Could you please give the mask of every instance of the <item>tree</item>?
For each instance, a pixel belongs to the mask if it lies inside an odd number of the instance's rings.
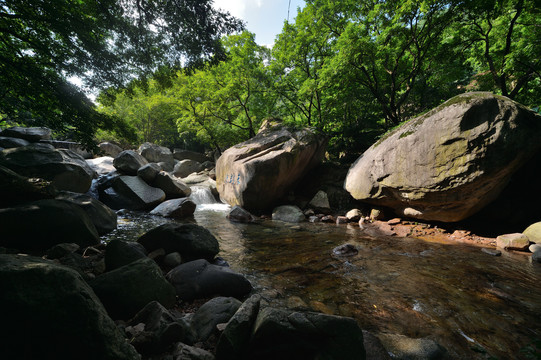
[[[94,106],[79,89],[67,83],[66,79],[71,76],[77,76],[83,79],[85,87],[93,89],[103,89],[113,86],[123,86],[137,78],[143,78],[159,68],[172,69],[182,66],[193,67],[208,61],[223,60],[224,52],[219,43],[221,35],[240,30],[243,24],[226,13],[212,9],[212,0],[100,0],[0,0],[0,112],[12,121],[28,124],[46,125],[59,131],[74,130],[77,138],[90,145],[93,132],[99,127],[114,127],[116,122],[112,118],[96,112]]]

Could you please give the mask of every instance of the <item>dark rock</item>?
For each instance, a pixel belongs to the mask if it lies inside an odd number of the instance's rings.
[[[182,260],[181,256],[178,252],[174,252],[166,255],[163,260],[163,264],[166,268],[171,269],[181,264]]]
[[[349,221],[347,217],[345,216],[337,216],[336,219],[336,224],[347,224]]]
[[[386,350],[387,350],[393,359],[408,359],[431,360],[442,359],[446,353],[446,350],[438,344],[432,340],[427,338],[418,338],[420,339],[410,338],[402,335],[388,334],[378,334],[378,336]]]
[[[131,263],[140,259],[146,258],[146,249],[139,243],[131,241],[125,241],[114,239],[107,244],[105,255],[105,263],[107,271],[110,271]]]
[[[390,360],[392,359],[377,336],[367,331],[363,330],[364,346],[366,350],[366,360]]]
[[[99,200],[105,204],[112,209],[116,210],[127,209],[138,209],[141,205],[136,199],[130,198],[122,194],[117,193],[114,188],[107,188],[99,192]]]
[[[242,359],[244,356],[244,352],[247,350],[251,335],[252,329],[259,311],[261,297],[258,295],[254,295],[244,302],[233,316],[227,323],[226,327],[219,339],[216,348],[216,355],[219,359],[226,360],[231,360]]]
[[[230,268],[213,265],[204,259],[200,259],[179,265],[168,273],[166,277],[175,287],[177,296],[183,300],[190,301],[201,298],[209,297],[214,295],[229,296],[241,298],[249,293],[253,289],[250,283],[243,275],[233,272]]]
[[[26,140],[18,138],[0,136],[0,147],[3,148],[12,148],[26,146],[30,143]]]
[[[92,290],[77,272],[52,262],[28,256],[0,255],[0,283],[2,287],[0,294],[0,306],[4,309],[2,322],[5,329],[2,333],[2,357],[6,359],[73,359],[92,360],[106,359],[115,360],[140,358],[134,349],[130,346],[109,316]]]
[[[132,207],[125,207],[130,210],[138,210],[151,209],[165,200],[165,193],[160,189],[148,185],[140,178],[136,176],[120,176],[114,181],[113,186],[114,190],[119,194],[128,199],[129,202],[133,203]]]
[[[191,151],[188,150],[174,149],[173,155],[175,159],[180,161],[185,160],[192,160],[200,163],[204,163],[210,159],[205,155],[204,154]]]
[[[137,172],[137,176],[144,180],[147,184],[152,185],[158,174],[162,169],[161,166],[156,163],[150,163],[146,165],[145,165],[138,170]]]
[[[196,173],[203,170],[202,166],[199,162],[191,160],[181,160],[174,166],[173,175],[180,178],[184,178],[193,173]]]
[[[56,189],[84,193],[88,191],[94,176],[94,172],[82,157],[69,150],[62,149],[56,150],[52,147],[36,146],[26,146],[24,147],[6,149],[0,152],[0,165],[4,166],[23,176],[41,178],[50,181]]]
[[[248,212],[248,211],[237,205],[233,207],[227,216],[227,217],[230,221],[242,223],[251,223],[257,220],[256,219],[251,213]]]
[[[104,204],[88,195],[70,192],[62,192],[55,198],[58,200],[64,201],[78,206],[87,213],[97,230],[99,235],[103,235],[109,233],[117,228],[117,214]]]
[[[344,244],[334,248],[332,252],[333,255],[341,257],[346,257],[353,256],[358,254],[358,250],[354,245],[350,244]]]
[[[182,343],[178,343],[176,349],[173,354],[175,360],[213,360],[216,358],[211,353],[203,349],[191,346]]]
[[[161,171],[156,176],[152,185],[164,191],[167,199],[175,198],[188,197],[191,193],[191,189],[184,183],[180,180],[168,173]]]
[[[175,300],[175,293],[174,289],[163,276],[161,270],[154,261],[148,258],[143,258],[101,275],[94,280],[90,282],[90,284],[104,305],[112,319],[128,319],[132,317],[151,301],[157,301],[167,308],[173,307]]]
[[[59,259],[77,251],[80,249],[80,246],[74,243],[61,243],[63,244],[58,244],[47,250],[46,253],[47,258],[52,260],[57,259]]]
[[[320,190],[316,194],[310,201],[307,206],[311,208],[315,211],[319,213],[330,214],[331,210],[329,201],[328,196],[326,192]]]
[[[184,262],[200,259],[205,259],[211,261],[216,256],[219,251],[219,245],[217,240],[206,228],[193,224],[165,223],[149,231],[139,238],[138,242],[142,244],[148,251],[152,251],[156,249],[163,248],[166,253],[179,252]]]
[[[41,127],[11,127],[4,130],[0,132],[0,136],[6,137],[10,137],[23,139],[30,142],[38,142],[41,140],[51,140],[51,130],[47,128]]]
[[[75,243],[82,247],[90,246],[99,243],[99,237],[95,227],[88,215],[78,206],[62,201],[50,199],[44,199],[10,208],[0,209],[0,228],[2,232],[0,239],[0,246],[19,249],[20,251],[32,253],[41,253],[57,244],[64,243]]]
[[[0,195],[1,203],[0,207],[7,207],[31,201],[44,199],[53,198],[56,191],[51,185],[51,183],[42,179],[30,178],[24,177],[5,167],[0,166]]]
[[[242,303],[237,299],[229,297],[216,297],[202,305],[196,312],[193,317],[191,322],[196,336],[196,341],[207,341],[211,335],[216,332],[216,326],[221,323],[227,323],[240,307]]]
[[[180,219],[192,216],[194,213],[196,208],[196,204],[188,198],[181,198],[175,199],[167,200],[160,204],[156,207],[149,213],[165,217]]]
[[[296,206],[292,205],[284,205],[278,207],[273,210],[272,215],[272,220],[284,221],[285,222],[296,223],[301,222],[305,220],[305,216],[301,209]]]
[[[253,330],[249,351],[244,358],[265,360],[276,359],[339,359],[343,360],[352,359],[365,359],[365,352],[362,331],[353,318],[349,318],[308,312],[303,313],[271,308],[265,308],[259,311]]]
[[[148,162],[145,158],[135,151],[131,150],[124,150],[115,157],[113,163],[114,167],[120,172],[124,174],[133,176],[137,175],[137,171],[144,165],[148,164]]]

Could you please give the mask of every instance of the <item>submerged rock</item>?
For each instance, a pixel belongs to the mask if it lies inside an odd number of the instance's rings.
[[[351,167],[344,186],[356,199],[392,208],[398,215],[425,220],[451,222],[460,221],[472,215],[495,199],[505,187],[512,175],[538,151],[541,145],[537,139],[541,134],[541,116],[507,98],[486,93],[467,93],[455,97],[428,113],[406,123],[367,150]]]

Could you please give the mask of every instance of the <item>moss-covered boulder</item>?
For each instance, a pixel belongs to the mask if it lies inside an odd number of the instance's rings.
[[[428,113],[406,123],[389,134],[366,151],[351,167],[344,185],[355,199],[392,208],[399,215],[418,219],[449,222],[460,221],[477,212],[497,197],[506,185],[513,174],[541,148],[541,117],[510,99],[488,93],[467,93],[455,97]]]
[[[325,150],[326,140],[309,129],[296,130],[282,125],[262,129],[255,137],[226,150],[218,160],[216,166],[216,181],[221,200],[233,206],[238,205],[249,211],[258,211],[270,208],[291,189],[307,172],[321,161]]]

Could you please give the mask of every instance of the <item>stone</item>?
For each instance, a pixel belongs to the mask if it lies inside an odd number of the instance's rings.
[[[358,249],[353,245],[348,243],[335,247],[332,252],[333,256],[344,257],[354,256],[358,254]]]
[[[107,271],[111,271],[140,259],[146,258],[146,249],[139,243],[132,241],[125,241],[117,239],[113,239],[107,243],[105,254],[105,265]]]
[[[147,184],[152,185],[152,184],[156,178],[156,177],[162,170],[161,166],[156,163],[150,163],[138,169],[137,174],[140,178],[144,180]]]
[[[371,333],[367,331],[363,330],[363,334],[364,346],[366,350],[366,360],[392,360],[389,354],[382,344],[378,337]]]
[[[149,231],[140,237],[137,241],[145,247],[149,252],[161,248],[165,249],[165,253],[179,252],[184,262],[200,259],[205,259],[211,262],[219,251],[219,245],[217,239],[206,229],[198,225],[194,224],[165,223]]]
[[[431,221],[454,222],[466,219],[497,198],[515,172],[540,149],[541,143],[536,140],[541,133],[541,117],[510,99],[488,93],[467,93],[456,96],[426,114],[407,122],[387,135],[362,154],[350,169],[344,185],[355,199],[392,208],[394,212],[401,216]]]
[[[538,251],[533,252],[531,256],[531,261],[535,263],[541,263],[541,251],[538,250]]]
[[[203,304],[195,313],[191,321],[196,337],[196,342],[208,340],[211,335],[216,332],[216,326],[221,323],[227,323],[240,307],[242,303],[237,299],[230,297],[216,297]]]
[[[139,147],[138,151],[148,162],[153,163],[158,163],[163,162],[165,163],[172,167],[174,166],[174,160],[173,153],[168,148],[147,142],[145,142]]]
[[[534,253],[538,251],[541,251],[541,244],[539,244],[533,243],[535,244],[531,244],[528,249],[531,253]]]
[[[348,211],[345,216],[347,217],[350,222],[358,222],[362,216],[362,212],[358,209],[353,209],[349,211]]]
[[[100,157],[91,159],[87,159],[85,160],[86,162],[94,172],[98,175],[104,175],[112,172],[116,170],[113,164],[114,158],[109,156],[103,156],[105,157]]]
[[[407,337],[403,335],[387,334],[377,334],[378,337],[385,348],[389,353],[393,359],[417,359],[421,360],[426,359],[426,360],[433,359],[442,359],[446,353],[446,351],[443,347],[432,340],[427,338],[422,338],[416,339]]]
[[[363,343],[363,334],[355,320],[351,318],[308,312],[296,312],[291,310],[277,309],[269,307],[260,310],[253,328],[249,349],[246,355],[245,359],[339,359],[343,360],[354,359],[365,359],[365,351]]]
[[[13,127],[7,128],[0,132],[0,136],[5,137],[10,137],[23,139],[29,142],[38,142],[41,140],[51,140],[51,130],[47,128],[43,127],[17,127]]]
[[[46,255],[48,259],[52,260],[57,259],[59,259],[77,251],[80,249],[80,246],[74,243],[62,243],[54,246],[46,251]]]
[[[57,190],[52,187],[51,182],[41,179],[24,177],[5,167],[0,166],[0,195],[1,203],[0,207],[7,207],[24,203],[30,201],[53,198]]]
[[[501,256],[501,251],[495,249],[483,248],[482,247],[481,251],[489,255],[494,256]]]
[[[336,224],[347,224],[349,221],[349,219],[345,216],[337,216],[336,219]]]
[[[541,222],[537,222],[527,227],[523,232],[524,235],[528,237],[529,241],[533,242],[534,243],[541,244]]]
[[[182,198],[167,200],[160,204],[151,211],[150,214],[164,217],[180,219],[188,217],[193,216],[196,208],[196,204],[190,199],[185,197],[186,198]]]
[[[140,178],[136,176],[119,176],[113,183],[113,187],[116,192],[129,200],[134,205],[125,208],[132,210],[137,210],[152,209],[165,200],[165,193],[160,189],[148,185]]]
[[[255,216],[254,216],[246,210],[239,206],[234,206],[228,214],[226,218],[233,222],[244,223],[251,223],[255,221],[257,221],[256,220]]]
[[[163,260],[163,264],[166,268],[170,269],[174,268],[182,263],[182,259],[180,253],[176,252],[166,254]]]
[[[190,160],[195,161],[202,164],[203,163],[209,160],[209,158],[205,155],[201,153],[191,151],[187,150],[178,149],[174,149],[173,155],[175,159],[179,161],[186,160]]]
[[[370,216],[369,215],[370,220],[375,221],[379,220],[383,220],[385,217],[385,215],[383,211],[379,209],[371,209]]]
[[[279,125],[261,131],[253,138],[229,148],[221,155],[216,164],[216,179],[218,191],[223,202],[233,206],[238,205],[251,212],[267,210],[273,206],[292,190],[308,171],[321,162],[326,148],[327,139],[320,136],[310,129],[302,129],[298,130]]]
[[[239,298],[241,298],[249,293],[252,289],[250,282],[243,276],[226,267],[214,265],[203,259],[201,259],[181,264],[167,273],[166,277],[174,286],[179,299],[187,301],[192,301],[195,299],[205,298],[216,295]]]
[[[88,195],[70,192],[62,192],[55,197],[58,200],[64,201],[78,206],[85,211],[91,220],[100,236],[109,233],[117,228],[117,214],[104,204]]]
[[[529,240],[527,236],[521,233],[515,233],[509,234],[501,235],[496,238],[497,247],[507,250],[526,250],[530,244]]]
[[[131,150],[124,150],[117,155],[114,159],[113,164],[116,169],[123,174],[135,176],[140,168],[149,163],[145,158],[135,151]]]
[[[203,349],[188,345],[183,343],[179,343],[173,353],[174,360],[216,360],[213,354]]]
[[[115,158],[116,157],[124,150],[119,146],[111,142],[103,142],[98,145],[98,146],[101,152],[106,155],[106,156]]]
[[[54,262],[28,256],[12,255],[0,255],[0,283],[2,287],[0,294],[0,305],[3,309],[2,324],[5,329],[2,333],[2,357],[6,359],[91,359],[126,360],[139,359],[140,357],[116,326],[93,291],[77,272]]]
[[[111,317],[116,320],[120,319],[125,320],[132,318],[139,311],[152,301],[157,301],[167,308],[172,307],[175,303],[175,290],[171,284],[166,280],[157,264],[152,260],[148,258],[142,258],[111,271],[105,273],[97,277],[93,280],[89,282],[93,289],[104,305]]]
[[[194,336],[193,331],[184,319],[176,317],[162,305],[158,301],[153,301],[148,304],[129,321],[129,326],[136,327],[144,324],[143,330],[139,327],[131,343],[141,354],[149,355],[154,354],[162,354],[166,352],[170,346],[178,342],[188,343],[193,343]]]
[[[172,174],[177,177],[182,178],[186,177],[192,173],[196,173],[202,170],[203,170],[203,168],[199,162],[186,159],[188,160],[182,160],[175,164]]]
[[[388,219],[387,224],[392,225],[397,225],[401,223],[401,219],[399,218],[394,218],[389,220]]]
[[[319,190],[309,203],[308,206],[313,209],[317,212],[319,213],[330,214],[331,211],[330,206],[329,200],[326,192]]]
[[[128,197],[124,195],[117,193],[116,190],[112,188],[107,188],[103,190],[99,191],[99,200],[112,209],[117,210],[125,209],[123,210],[132,209],[139,209],[140,205],[136,200]]]
[[[30,143],[26,140],[18,138],[0,136],[0,147],[3,148],[10,148],[28,146]]]
[[[277,207],[273,210],[272,215],[272,220],[277,220],[286,222],[295,223],[301,222],[305,220],[305,216],[301,209],[294,205],[285,205]]]
[[[10,169],[20,175],[28,177],[41,178],[50,181],[52,185],[58,190],[62,190],[85,193],[89,190],[92,180],[94,176],[94,172],[82,157],[69,150],[61,149],[57,150],[51,147],[39,146],[26,146],[16,148],[6,149],[0,152],[0,165]]]
[[[244,352],[247,350],[251,335],[251,332],[259,311],[261,299],[261,295],[253,295],[243,303],[228,322],[224,330],[218,340],[216,347],[216,355],[219,359],[226,360],[235,360],[244,358]]]
[[[99,244],[99,236],[93,223],[87,214],[78,206],[58,200],[50,199],[44,199],[9,208],[0,209],[0,228],[2,232],[0,239],[0,246],[17,249],[23,252],[40,254],[55,245],[62,243],[75,243],[82,247]]]
[[[164,191],[167,199],[176,198],[181,198],[190,196],[192,190],[188,186],[179,179],[164,171],[160,171],[156,176],[152,185],[153,186],[160,189]]]

